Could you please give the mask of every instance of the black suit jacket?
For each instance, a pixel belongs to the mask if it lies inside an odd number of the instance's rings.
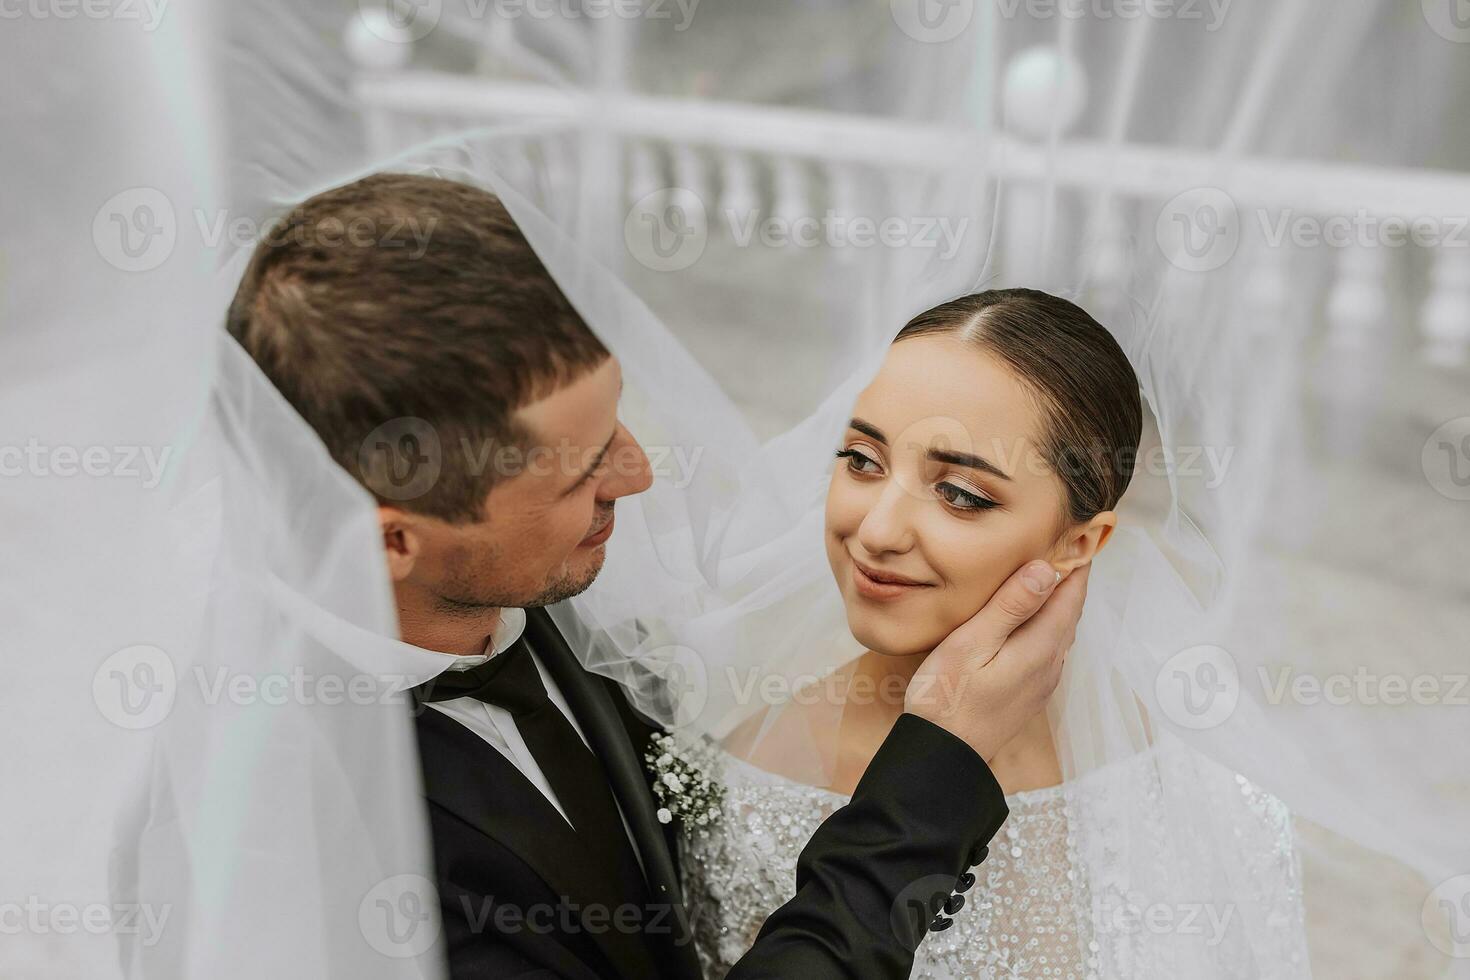
[[[543,609],[529,609],[525,637],[551,673],[604,767],[644,864],[648,892],[631,898],[587,874],[582,843],[545,798],[504,756],[456,721],[423,706],[416,717],[450,971],[454,980],[518,978],[701,980],[680,890],[674,828],[659,823],[643,755],[654,728],[633,711],[615,683],[585,671]],[[796,895],[768,918],[755,945],[729,975],[734,980],[759,978],[908,977],[915,949],[962,870],[979,862],[1008,813],[1002,791],[983,761],[962,740],[915,716],[903,714],[873,760],[848,803],[823,824],[799,857]]]

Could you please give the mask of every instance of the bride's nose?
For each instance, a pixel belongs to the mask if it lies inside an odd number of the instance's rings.
[[[914,508],[920,503],[915,495],[896,478],[885,483],[873,506],[864,517],[858,529],[857,540],[869,554],[900,553],[910,550],[914,545],[915,538],[914,521]]]

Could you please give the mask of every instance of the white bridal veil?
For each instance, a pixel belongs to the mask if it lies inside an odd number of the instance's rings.
[[[627,683],[639,705],[672,726],[715,736],[854,655],[820,543],[822,493],[847,411],[900,325],[932,304],[989,285],[1029,285],[1074,298],[1115,334],[1139,376],[1148,412],[1144,449],[1115,536],[1097,560],[1078,640],[1050,714],[1067,779],[1116,780],[1106,888],[1130,903],[1249,903],[1249,882],[1208,856],[1229,851],[1226,792],[1256,783],[1313,820],[1410,865],[1425,877],[1424,927],[1443,954],[1470,954],[1470,692],[1464,687],[1470,436],[1464,398],[1470,330],[1470,140],[1463,128],[1470,30],[1452,3],[1284,2],[613,2],[184,1],[90,8],[37,4],[0,33],[4,80],[3,443],[11,567],[0,595],[8,638],[0,911],[0,966],[28,976],[418,976],[441,970],[408,714],[395,694],[414,652],[399,643],[369,503],[220,328],[243,259],[274,217],[303,197],[378,169],[432,170],[498,191],[572,301],[624,364],[626,422],[649,450],[659,480],[648,494],[621,502],[605,571],[591,591],[554,612],[597,669]],[[1193,947],[1158,950],[1133,934],[1106,936],[1103,975],[1130,976],[1130,952],[1203,971]],[[1143,827],[1125,765],[1146,750],[1165,825]],[[1243,969],[1270,922],[1253,922],[1234,954]]]

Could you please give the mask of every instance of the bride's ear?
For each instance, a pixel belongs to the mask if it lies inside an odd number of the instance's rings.
[[[1117,522],[1117,514],[1112,511],[1102,511],[1085,524],[1067,531],[1059,547],[1058,554],[1052,561],[1053,566],[1065,576],[1076,568],[1089,563],[1107,542]]]
[[[406,579],[412,571],[421,551],[422,542],[415,523],[411,516],[398,508],[380,505],[378,509],[378,517],[391,578],[395,583]]]

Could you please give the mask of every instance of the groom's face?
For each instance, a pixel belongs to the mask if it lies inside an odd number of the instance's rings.
[[[502,473],[485,500],[480,522],[457,524],[419,519],[421,548],[407,581],[431,592],[444,608],[544,606],[575,595],[589,587],[604,564],[605,544],[613,530],[615,500],[647,489],[653,482],[647,456],[617,416],[622,383],[619,363],[611,356],[601,366],[517,412],[517,419],[535,435],[534,445],[513,461],[496,462]]]

